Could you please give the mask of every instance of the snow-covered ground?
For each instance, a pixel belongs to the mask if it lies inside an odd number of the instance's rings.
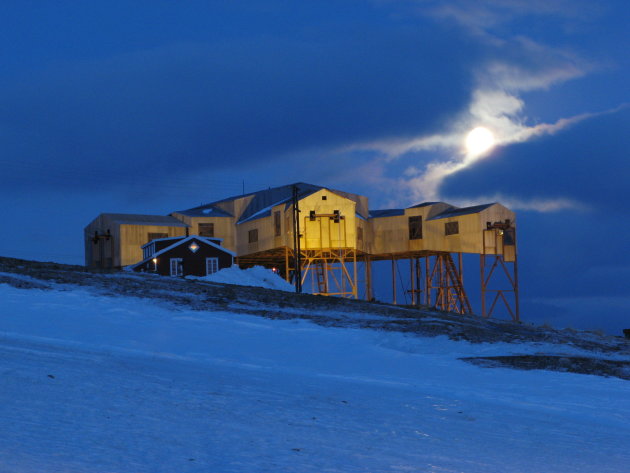
[[[464,356],[546,352],[555,348],[531,344],[476,344],[372,330],[322,327],[302,320],[281,321],[227,312],[205,312],[166,308],[151,300],[128,297],[108,297],[65,285],[64,290],[19,289],[0,283],[0,473],[37,472],[165,472],[563,472],[630,472],[630,383],[622,379],[554,372],[480,368],[457,359]]]

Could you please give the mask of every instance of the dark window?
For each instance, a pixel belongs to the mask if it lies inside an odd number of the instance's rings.
[[[148,233],[148,242],[149,242],[156,239],[167,238],[169,234],[165,233]]]
[[[422,230],[422,216],[413,216],[409,218],[409,240],[419,239],[423,239]]]
[[[445,223],[445,235],[450,235],[457,234],[459,233],[459,229],[458,222],[449,222]]]
[[[214,237],[214,223],[199,223],[199,234],[200,236],[209,237]]]
[[[504,245],[515,245],[515,229],[513,228],[509,228],[505,230],[504,229],[503,240]]]
[[[357,240],[359,241],[363,241],[363,228],[361,227],[357,227]]]
[[[254,243],[258,241],[258,231],[257,229],[253,229],[248,231],[248,242],[250,243]]]
[[[322,195],[322,200],[327,200],[327,196],[326,195]]]
[[[281,234],[281,212],[279,211],[275,211],[274,214],[274,232],[275,236],[280,236]]]

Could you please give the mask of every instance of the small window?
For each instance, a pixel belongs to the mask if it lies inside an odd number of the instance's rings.
[[[357,227],[357,240],[362,242],[363,240],[363,228],[361,227]]]
[[[155,245],[154,243],[147,246],[143,249],[143,259],[145,259],[151,257],[155,252]]]
[[[214,274],[214,273],[218,272],[219,268],[219,261],[217,257],[208,257],[210,258],[206,258],[206,275]]]
[[[158,239],[165,238],[169,237],[167,233],[148,233],[148,238],[147,242],[149,242]]]
[[[170,258],[170,275],[173,276],[182,276],[183,274],[183,259],[181,258]]]
[[[250,243],[254,243],[258,241],[258,229],[253,229],[248,231],[248,242]]]
[[[274,235],[276,236],[280,236],[281,234],[281,212],[279,211],[275,211],[274,214]]]
[[[460,233],[459,232],[459,228],[457,220],[456,222],[449,222],[445,223],[445,235],[452,235]]]
[[[504,245],[515,245],[515,229],[513,228],[509,228],[505,230],[504,229],[503,240]]]
[[[199,230],[199,235],[205,237],[214,237],[214,223],[200,223],[198,224]]]
[[[423,238],[422,229],[422,216],[413,216],[409,218],[409,240],[421,239]]]
[[[322,195],[322,200],[327,200],[327,196],[326,195]]]

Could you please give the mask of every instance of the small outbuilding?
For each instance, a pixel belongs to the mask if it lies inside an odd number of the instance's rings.
[[[187,275],[204,276],[214,273],[222,269],[232,266],[235,254],[221,246],[221,239],[209,238],[194,235],[186,237],[176,237],[156,239],[149,242],[142,246],[143,254],[143,260],[129,267],[134,271],[141,272],[149,272],[167,276],[183,276]]]

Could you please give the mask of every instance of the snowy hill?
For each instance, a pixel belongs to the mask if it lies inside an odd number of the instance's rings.
[[[0,422],[0,472],[603,472],[624,472],[630,464],[630,345],[623,338],[539,328],[424,311],[246,287],[119,273],[92,273],[81,268],[0,258]]]

